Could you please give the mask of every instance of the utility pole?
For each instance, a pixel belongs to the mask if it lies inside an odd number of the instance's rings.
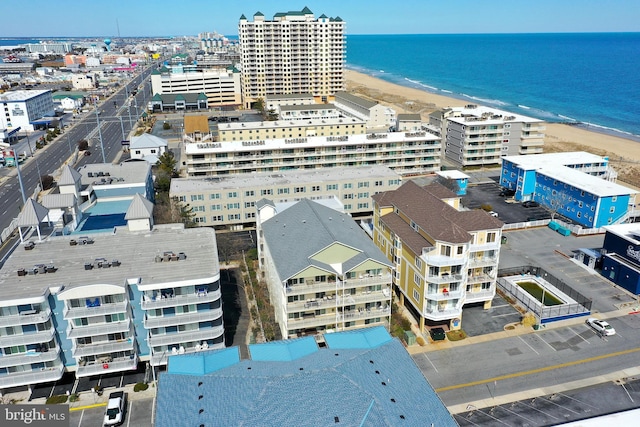
[[[100,119],[99,118],[98,106],[97,104],[95,110],[97,123],[100,145],[101,145],[102,157],[103,163],[106,163],[102,134],[101,129]]]

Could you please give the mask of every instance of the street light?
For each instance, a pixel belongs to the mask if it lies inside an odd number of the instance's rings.
[[[99,135],[99,139],[101,147],[103,163],[106,163],[102,134],[101,130],[101,126],[99,118],[98,106],[96,105],[95,111],[96,115],[97,125]]]

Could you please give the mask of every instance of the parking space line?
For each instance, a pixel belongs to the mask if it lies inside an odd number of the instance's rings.
[[[437,369],[431,360],[430,360],[426,354],[427,353],[423,353],[423,355],[431,365],[437,374],[438,373],[439,373]]]
[[[589,344],[591,344],[591,343],[579,334],[572,329],[571,327],[567,327],[567,329],[568,329],[573,332],[573,333],[579,337],[584,341]]]
[[[81,427],[82,423],[82,419],[84,414],[84,411],[82,411],[80,417],[78,425],[78,427]]]
[[[127,427],[129,427],[130,426],[131,414],[133,406],[133,402],[129,400],[128,399],[127,417]]]
[[[538,352],[530,345],[520,336],[518,336],[519,339],[534,352],[538,355],[539,355],[539,352]]]
[[[518,313],[513,312],[515,313],[509,313],[497,315],[494,315],[491,317],[496,318],[501,317],[512,316],[518,314]]]
[[[558,351],[556,349],[547,342],[539,335],[533,335],[538,338],[542,341],[554,351]]]

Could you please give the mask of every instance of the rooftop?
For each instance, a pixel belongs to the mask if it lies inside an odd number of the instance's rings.
[[[195,355],[170,356],[168,372],[159,376],[156,426],[194,425],[219,426],[237,425],[248,426],[325,426],[330,425],[359,426],[457,426],[453,418],[399,341],[391,338],[382,326],[325,335],[327,348],[318,348],[313,338],[309,337],[281,342],[250,345],[251,360],[239,360],[237,349],[227,349],[205,352]],[[184,369],[187,362],[192,362],[196,369],[190,372]],[[199,356],[203,361],[192,360]]]
[[[100,178],[111,178],[115,186],[115,178],[121,184],[135,184],[146,183],[151,167],[148,163],[142,162],[125,162],[118,164],[104,163],[92,164],[88,164],[82,167],[78,171],[82,174],[81,181],[83,186],[93,185],[94,183],[101,184]]]
[[[506,111],[491,107],[488,107],[480,105],[468,105],[464,107],[452,107],[448,108],[449,111],[453,111],[462,115],[462,117],[458,117],[453,115],[448,116],[447,119],[454,122],[467,125],[474,122],[481,124],[493,124],[509,122],[543,123],[543,121],[535,118]]]
[[[621,195],[635,194],[637,191],[619,184],[597,177],[569,167],[547,166],[538,168],[537,172],[591,194],[601,197],[607,197]]]
[[[516,165],[521,168],[526,170],[537,169],[544,166],[557,166],[584,165],[601,164],[608,161],[608,158],[582,151],[576,152],[566,152],[550,153],[527,155],[504,156],[503,159]]]
[[[46,93],[50,93],[50,90],[17,90],[15,91],[11,91],[5,92],[0,94],[0,101],[7,102],[18,102],[27,100]]]
[[[215,230],[207,228],[196,228],[186,229],[180,224],[155,226],[152,231],[129,232],[126,227],[118,228],[116,233],[91,234],[92,244],[70,245],[70,240],[82,240],[76,235],[70,236],[50,237],[41,242],[37,242],[32,250],[25,250],[20,246],[11,254],[0,271],[0,301],[44,295],[46,288],[63,286],[67,289],[93,284],[103,284],[122,285],[128,280],[138,281],[152,289],[160,284],[164,287],[169,287],[176,283],[183,283],[193,280],[209,279],[213,282],[219,274]],[[17,271],[22,268],[29,270],[38,264],[53,265],[58,270],[54,273],[43,273],[18,276]],[[177,254],[183,251],[187,256],[186,260],[163,262],[155,262],[156,255],[163,255],[166,250]],[[109,262],[116,259],[122,263],[118,267],[85,269],[85,263],[91,263],[102,258]]]
[[[287,128],[291,126],[300,127],[308,127],[306,126],[316,127],[320,125],[325,126],[348,125],[365,125],[365,122],[361,120],[348,117],[350,118],[336,118],[316,119],[300,120],[292,121],[287,120],[267,121],[262,122],[258,121],[252,122],[242,122],[222,123],[218,124],[219,131],[258,130]]]

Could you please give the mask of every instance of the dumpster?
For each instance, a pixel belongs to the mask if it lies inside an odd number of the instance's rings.
[[[560,225],[556,222],[554,221],[550,221],[552,222],[549,222],[548,227],[555,231],[559,229],[557,228],[560,228]]]
[[[506,244],[508,239],[507,238],[507,237],[503,235],[501,238],[501,244]]]
[[[564,227],[559,227],[556,231],[560,234],[564,236],[569,236],[571,233],[572,232],[568,229]]]

